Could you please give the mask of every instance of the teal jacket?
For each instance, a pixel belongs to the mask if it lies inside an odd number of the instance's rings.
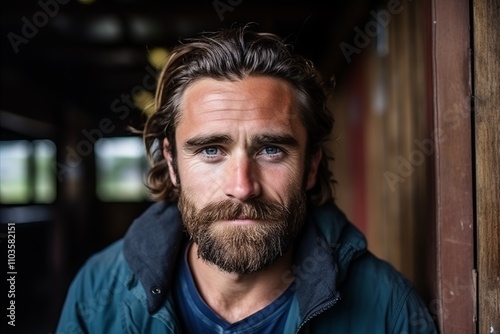
[[[367,250],[365,237],[348,221],[343,213],[333,204],[310,210],[304,231],[300,234],[292,270],[283,274],[282,279],[293,280],[292,287],[295,293],[284,333],[436,333],[436,327],[426,307],[408,280],[387,263],[377,258]],[[173,302],[171,287],[181,244],[184,236],[177,206],[156,202],[142,216],[135,220],[124,237],[90,258],[77,274],[70,287],[56,330],[56,334],[69,333],[181,333]]]

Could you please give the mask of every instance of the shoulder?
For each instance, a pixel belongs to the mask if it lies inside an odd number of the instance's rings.
[[[125,260],[123,254],[123,240],[118,240],[90,257],[79,270],[72,282],[69,293],[82,304],[103,303],[109,300],[111,295],[116,295],[118,292],[123,291],[133,277],[133,274]]]
[[[79,271],[76,277],[77,278],[85,279],[89,283],[95,285],[106,285],[108,281],[112,281],[116,276],[120,276],[131,272],[123,256],[123,239],[116,241],[105,248],[89,257]]]
[[[389,263],[373,255],[371,252],[367,251],[362,255],[354,260],[350,263],[345,283],[346,287],[355,284],[364,286],[368,284],[372,289],[374,285],[376,285],[380,293],[388,294],[386,293],[405,294],[412,288],[412,283]]]
[[[74,278],[69,288],[59,321],[57,333],[69,333],[79,329],[90,332],[94,329],[105,328],[119,328],[118,309],[127,298],[130,288],[135,280],[134,276],[123,257],[123,241],[119,240],[91,256],[80,269]]]
[[[355,326],[372,326],[373,333],[398,333],[402,332],[415,333],[431,333],[435,331],[434,322],[426,306],[410,281],[389,263],[376,257],[371,252],[367,252],[351,262],[345,280],[338,286],[341,297],[335,311],[340,315],[358,322]]]

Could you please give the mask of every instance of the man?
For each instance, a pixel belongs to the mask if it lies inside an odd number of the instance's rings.
[[[124,238],[91,258],[82,268],[71,285],[56,333],[370,333],[435,333],[436,329],[425,306],[408,281],[390,266],[367,251],[365,239],[334,204],[326,145],[333,127],[333,119],[326,105],[326,99],[318,73],[310,62],[297,55],[276,35],[254,32],[247,26],[203,35],[178,46],[161,73],[156,94],[156,111],[147,121],[143,134],[151,165],[147,185],[157,202],[132,224]]]

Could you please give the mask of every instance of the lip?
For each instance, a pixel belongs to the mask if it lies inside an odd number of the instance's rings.
[[[258,221],[254,219],[244,218],[236,218],[234,219],[226,221],[231,224],[239,225],[243,225],[256,224]]]

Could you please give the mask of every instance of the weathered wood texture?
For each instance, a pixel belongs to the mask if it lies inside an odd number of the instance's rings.
[[[500,29],[500,2],[496,0],[473,0],[474,82],[475,145],[476,189],[477,249],[478,277],[479,333],[500,333],[500,327]]]
[[[432,139],[432,103],[426,105],[427,97],[433,93],[426,90],[425,54],[423,2],[403,2],[394,13],[386,17],[386,23],[376,32],[367,33],[370,42],[352,62],[347,70],[349,75],[335,95],[332,108],[336,116],[335,135],[339,138],[334,147],[336,158],[333,166],[339,182],[337,186],[337,202],[358,227],[366,233],[369,249],[376,255],[392,264],[409,278],[427,302],[435,297],[430,290],[435,278],[435,263],[429,264],[435,260],[435,224],[434,215],[430,208],[434,191],[430,168],[434,151]],[[366,32],[376,21],[371,15],[367,22],[359,25]],[[387,4],[382,2],[381,7],[373,9],[382,12]]]
[[[470,45],[471,35],[469,27],[470,17],[469,2],[464,0],[432,0],[432,45],[434,120],[435,165],[437,249],[438,296],[433,307],[439,311],[439,325],[442,333],[474,333],[476,329],[474,303],[475,293],[473,281],[474,259],[473,172],[472,157],[471,83]]]
[[[367,160],[370,164],[366,167],[367,183],[367,203],[369,210],[367,230],[371,250],[377,255],[389,261],[413,281],[419,291],[427,295],[426,288],[422,284],[427,258],[423,253],[432,223],[428,213],[427,201],[430,182],[426,167],[433,153],[429,150],[424,150],[418,145],[430,138],[425,102],[424,59],[422,16],[422,2],[404,2],[397,13],[391,16],[389,25],[378,35],[367,60],[368,92],[369,101],[366,116],[366,134]]]

